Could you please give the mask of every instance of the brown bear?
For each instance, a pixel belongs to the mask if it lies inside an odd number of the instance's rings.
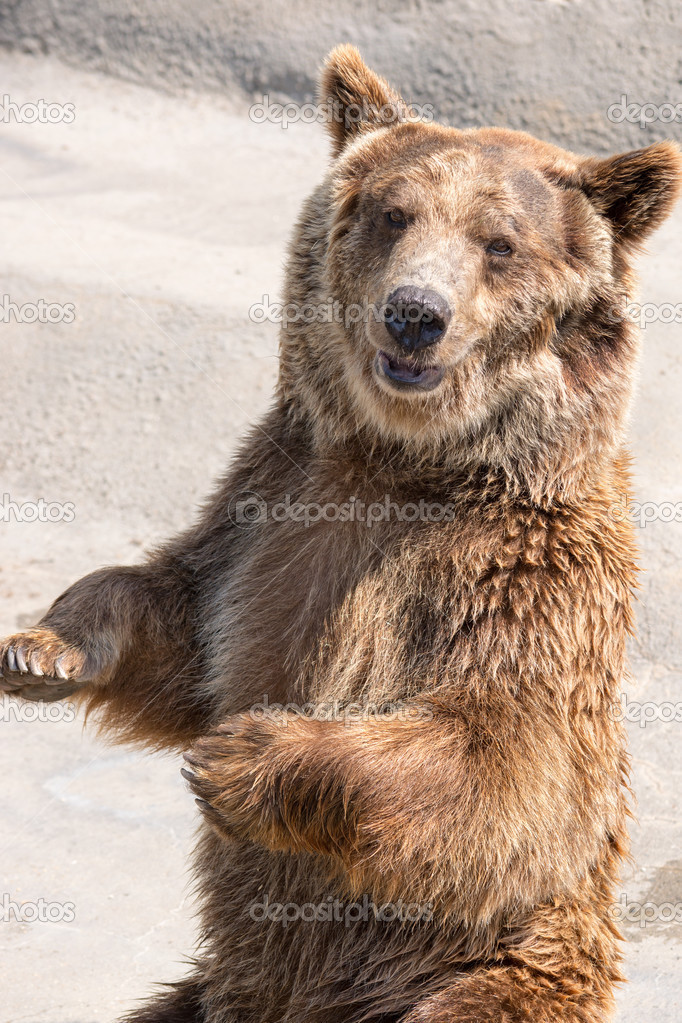
[[[10,638],[0,648],[4,690],[37,700],[76,694],[106,729],[124,741],[186,751],[186,773],[205,819],[197,855],[203,937],[191,976],[127,1018],[133,1023],[480,1023],[597,1023],[611,1018],[621,953],[611,911],[626,843],[627,759],[616,707],[624,672],[635,564],[632,528],[623,510],[629,485],[623,433],[638,351],[636,330],[618,311],[634,286],[630,256],[672,208],[682,178],[679,151],[669,142],[607,159],[580,157],[510,129],[461,130],[423,122],[347,45],[332,51],[322,75],[321,100],[329,111],[334,156],[328,175],[305,205],[289,251],[286,307],[308,311],[282,325],[280,379],[272,409],[247,439],[195,527],[159,548],[142,565],[98,571],[68,588],[34,629]]]

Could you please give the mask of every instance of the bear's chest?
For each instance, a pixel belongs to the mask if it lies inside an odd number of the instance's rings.
[[[223,713],[233,713],[264,702],[286,702],[402,699],[438,685],[454,645],[468,642],[473,622],[511,581],[510,571],[523,553],[518,544],[509,551],[509,530],[500,522],[489,522],[460,509],[406,507],[410,502],[391,508],[372,501],[361,512],[302,510],[272,515],[255,527],[249,543],[214,588],[204,641],[210,652],[211,686],[225,697]]]

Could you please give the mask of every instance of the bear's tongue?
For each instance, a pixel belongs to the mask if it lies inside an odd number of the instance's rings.
[[[412,385],[425,390],[430,390],[439,383],[443,375],[443,367],[435,366],[420,367],[412,360],[399,358],[380,351],[377,356],[377,368],[380,374],[398,384]]]
[[[406,360],[398,359],[387,356],[387,362],[393,377],[408,382],[413,382],[419,378],[424,370],[419,369],[412,363]]]

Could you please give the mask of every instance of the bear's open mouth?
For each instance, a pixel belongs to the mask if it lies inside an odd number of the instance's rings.
[[[427,391],[434,389],[441,381],[444,374],[443,366],[430,366],[419,368],[413,361],[390,356],[379,350],[374,362],[374,369],[377,376],[387,381],[393,387],[397,389],[419,389]]]

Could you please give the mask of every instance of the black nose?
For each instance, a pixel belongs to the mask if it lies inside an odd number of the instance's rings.
[[[451,313],[447,300],[436,292],[411,286],[397,288],[389,297],[384,310],[384,318],[387,330],[393,339],[405,350],[410,353],[429,346],[437,342],[446,329],[451,318]]]

